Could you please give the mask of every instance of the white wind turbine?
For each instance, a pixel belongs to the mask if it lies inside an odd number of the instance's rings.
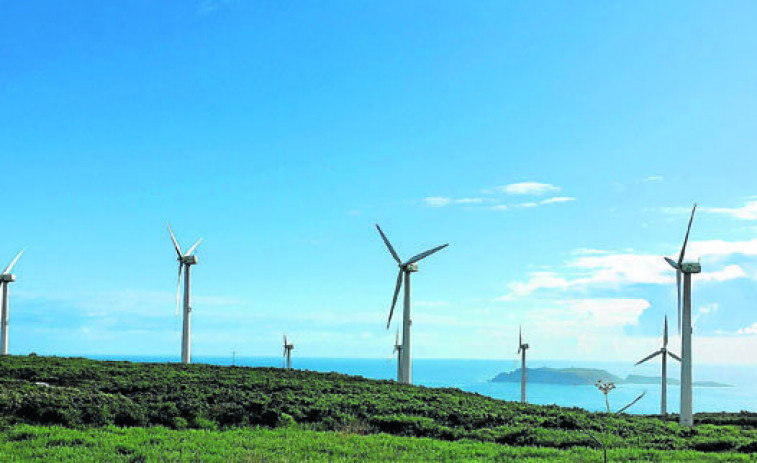
[[[181,362],[188,365],[191,361],[191,351],[190,347],[191,337],[190,323],[191,319],[190,292],[190,270],[191,266],[197,264],[198,260],[196,256],[191,254],[202,241],[202,237],[183,254],[181,249],[173,233],[169,224],[168,229],[177,253],[179,263],[176,305],[176,313],[178,316],[179,306],[179,300],[181,287],[182,271],[184,269],[184,293],[183,316],[182,345],[181,343]]]
[[[8,336],[9,314],[9,289],[8,285],[16,280],[15,276],[10,272],[24,251],[22,249],[18,254],[0,275],[0,285],[2,285],[2,299],[1,328],[0,342],[1,348],[0,355],[8,355]]]
[[[679,423],[684,426],[693,426],[692,383],[692,354],[691,341],[692,331],[691,308],[691,274],[701,273],[701,265],[697,263],[683,263],[685,251],[696,207],[694,204],[682,248],[677,262],[665,256],[664,258],[676,271],[676,278],[678,297],[678,327],[682,334],[682,357],[680,393],[681,399]],[[681,299],[681,277],[683,273],[683,306]]]
[[[400,382],[402,373],[402,345],[399,339],[399,329],[397,329],[394,348],[392,351],[397,353],[397,381]]]
[[[667,316],[665,316],[664,322],[663,345],[660,349],[636,363],[635,366],[645,362],[661,354],[662,366],[661,389],[661,415],[667,415],[666,391],[667,387],[667,355],[681,363],[682,359],[672,352],[667,349],[668,339],[668,329]]]
[[[379,232],[390,253],[397,263],[399,267],[399,272],[388,319],[387,326],[388,330],[399,293],[402,286],[404,277],[404,299],[403,322],[403,331],[401,355],[401,369],[402,373],[398,379],[400,383],[412,384],[411,347],[411,319],[410,274],[418,271],[417,262],[448,246],[448,244],[444,244],[423,252],[411,258],[407,261],[403,263],[385,235],[379,226],[380,225],[376,225]]]
[[[291,369],[291,352],[294,348],[294,344],[288,342],[286,335],[283,335],[283,356],[286,363],[286,369]]]
[[[526,403],[526,350],[530,347],[528,343],[523,343],[522,338],[522,331],[519,326],[519,341],[518,354],[521,354],[521,403]]]

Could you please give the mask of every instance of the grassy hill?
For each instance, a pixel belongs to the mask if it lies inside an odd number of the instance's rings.
[[[31,428],[27,425],[77,428],[79,432],[96,434],[122,432],[116,427],[137,428],[160,426],[198,437],[209,431],[223,437],[236,429],[258,436],[281,429],[310,436],[351,436],[365,436],[383,433],[398,436],[389,439],[424,437],[439,445],[439,441],[455,441],[444,445],[473,445],[504,445],[528,451],[583,452],[599,446],[589,433],[600,439],[613,452],[649,452],[666,451],[723,452],[743,456],[757,452],[757,413],[696,415],[697,428],[680,428],[672,416],[668,421],[653,417],[602,414],[553,406],[524,405],[451,389],[434,389],[337,374],[267,368],[226,367],[208,365],[150,364],[42,357],[9,357],[0,357],[0,424],[4,425],[3,445],[24,446],[25,439],[11,439],[13,433],[30,433],[29,446],[41,439],[27,429],[40,429],[43,436],[60,428]]]

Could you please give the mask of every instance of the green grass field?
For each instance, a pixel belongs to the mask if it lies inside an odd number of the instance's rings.
[[[452,389],[434,389],[336,374],[266,368],[223,367],[210,365],[148,364],[58,358],[9,356],[0,359],[0,461],[29,459],[118,461],[203,460],[282,461],[319,460],[489,460],[602,461],[602,453],[592,435],[603,443],[613,461],[644,460],[757,461],[757,413],[699,414],[693,429],[679,427],[674,417],[609,415],[553,406],[522,405]]]
[[[534,447],[517,447],[466,440],[451,442],[427,438],[396,437],[384,434],[363,436],[347,433],[310,431],[293,428],[243,428],[221,431],[191,430],[176,431],[160,427],[146,428],[93,428],[80,430],[55,427],[17,425],[5,430],[0,438],[0,461],[21,461],[37,459],[48,461],[119,461],[128,462],[151,461],[246,461],[254,462],[321,461],[559,461],[567,462],[603,461],[602,451],[577,447],[566,450]],[[731,453],[705,453],[693,451],[667,451],[624,448],[609,450],[609,461],[754,461],[754,456]]]

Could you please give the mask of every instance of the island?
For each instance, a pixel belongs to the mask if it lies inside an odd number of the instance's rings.
[[[661,383],[661,377],[634,375],[629,375],[624,379],[602,369],[580,368],[551,368],[544,367],[540,368],[526,368],[527,379],[529,383],[573,385],[592,385],[600,381],[608,381],[617,384],[657,384]],[[519,368],[513,371],[500,373],[495,377],[490,382],[502,382],[519,383],[521,379],[521,369]],[[697,387],[733,387],[733,385],[711,381],[694,381],[693,385]],[[679,385],[681,381],[668,377],[668,385]]]

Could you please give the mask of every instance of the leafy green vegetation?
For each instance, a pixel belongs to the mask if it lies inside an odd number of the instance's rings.
[[[222,431],[192,430],[170,430],[162,427],[144,428],[118,428],[114,427],[77,429],[15,425],[0,435],[0,460],[5,461],[35,460],[84,462],[91,461],[134,462],[157,461],[237,461],[260,462],[312,461],[546,461],[554,462],[603,461],[601,451],[582,447],[564,450],[534,447],[517,447],[466,440],[453,442],[432,439],[391,436],[384,434],[364,436],[341,432],[320,432],[298,429],[294,427],[272,429],[260,428],[238,428]],[[730,453],[706,453],[694,451],[668,451],[627,448],[619,448],[608,451],[610,461],[673,461],[721,462],[752,461],[750,455]]]
[[[696,415],[697,428],[679,428],[675,415],[666,420],[653,417],[593,413],[578,409],[507,402],[454,389],[434,389],[336,374],[266,368],[225,367],[209,365],[150,364],[42,357],[0,357],[0,421],[6,428],[3,444],[11,452],[32,451],[48,432],[64,435],[68,430],[48,426],[75,428],[83,442],[96,441],[107,433],[133,436],[137,440],[152,433],[198,439],[198,447],[209,433],[233,440],[242,433],[250,439],[270,440],[277,433],[299,433],[330,448],[324,455],[343,458],[335,449],[343,440],[369,436],[365,444],[375,459],[397,459],[381,450],[382,446],[420,440],[394,441],[382,434],[435,439],[426,445],[443,453],[462,448],[448,445],[477,446],[490,458],[526,458],[530,451],[536,457],[553,459],[584,452],[596,459],[598,444],[590,435],[597,437],[609,450],[610,455],[656,460],[657,451],[695,452],[748,457],[757,451],[757,413]],[[27,447],[19,443],[18,433],[29,433],[33,437]],[[436,455],[434,450],[417,447],[414,451]],[[282,459],[301,459],[301,455],[282,454]],[[109,444],[98,443],[95,447],[106,453]],[[163,428],[182,431],[173,435]]]

